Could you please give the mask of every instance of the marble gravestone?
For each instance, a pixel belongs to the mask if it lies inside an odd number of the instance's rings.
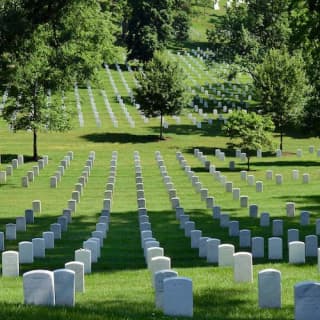
[[[192,280],[188,278],[180,277],[173,277],[164,279],[163,284],[163,311],[165,315],[172,316],[178,316],[193,317],[193,297]]]
[[[24,303],[27,304],[48,306],[54,306],[55,304],[54,276],[53,272],[45,270],[33,270],[23,274],[23,281]]]

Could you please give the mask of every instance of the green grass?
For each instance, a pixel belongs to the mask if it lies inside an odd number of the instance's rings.
[[[139,151],[141,160],[148,211],[154,235],[164,249],[165,254],[172,259],[172,267],[182,276],[192,278],[194,290],[194,319],[293,319],[293,286],[300,281],[319,279],[316,259],[307,259],[306,265],[294,266],[287,264],[287,249],[284,245],[284,260],[272,263],[265,259],[254,260],[254,282],[250,284],[234,284],[232,269],[209,265],[202,259],[198,258],[198,251],[190,248],[190,239],[185,237],[176,220],[154,156],[155,151],[160,151],[185,211],[206,236],[220,238],[223,243],[233,243],[239,252],[238,239],[228,237],[227,229],[221,229],[195,191],[176,159],[176,151],[181,151],[192,168],[223,211],[231,214],[233,220],[239,220],[241,229],[250,228],[253,236],[270,237],[272,228],[260,228],[258,219],[249,219],[247,209],[243,209],[203,167],[193,155],[193,148],[199,148],[217,168],[245,194],[249,196],[249,202],[259,204],[259,212],[268,211],[272,218],[284,218],[285,235],[282,239],[286,242],[286,229],[299,227],[299,216],[289,219],[285,217],[285,203],[292,200],[296,203],[297,211],[311,210],[311,226],[300,227],[300,239],[315,232],[315,222],[320,208],[319,185],[320,177],[319,158],[307,151],[309,144],[319,148],[319,139],[291,136],[285,136],[285,155],[279,159],[269,154],[260,159],[252,157],[252,172],[258,180],[264,180],[264,193],[256,193],[254,188],[241,181],[239,171],[245,168],[245,164],[234,158],[234,153],[223,163],[214,157],[214,148],[225,150],[228,140],[220,134],[221,123],[215,119],[212,127],[203,121],[203,129],[197,129],[188,118],[188,113],[201,119],[190,107],[183,111],[180,126],[170,117],[165,117],[170,126],[165,131],[166,141],[157,140],[159,119],[152,119],[146,125],[133,105],[125,103],[137,127],[132,130],[116,100],[106,73],[102,70],[103,80],[100,89],[92,84],[94,95],[102,126],[97,128],[86,88],[79,88],[85,127],[80,129],[77,114],[73,118],[74,129],[67,133],[54,133],[42,132],[39,137],[39,153],[49,155],[49,164],[27,189],[21,187],[21,178],[35,163],[27,162],[8,177],[7,183],[0,186],[0,230],[4,232],[6,223],[14,222],[16,217],[24,214],[24,210],[31,207],[31,201],[39,198],[42,202],[42,213],[36,217],[35,224],[29,225],[26,233],[18,233],[17,241],[6,241],[6,250],[17,250],[18,242],[40,236],[54,222],[66,206],[90,151],[96,151],[96,159],[90,178],[68,231],[56,243],[55,249],[47,250],[45,259],[36,259],[34,264],[21,266],[20,274],[38,268],[52,270],[63,267],[66,262],[73,260],[74,253],[91,234],[94,229],[103,204],[104,193],[112,151],[118,150],[117,175],[111,215],[110,229],[99,262],[93,265],[93,273],[85,278],[86,293],[76,295],[76,308],[52,308],[23,306],[22,278],[0,278],[0,316],[4,319],[31,319],[45,317],[49,319],[170,319],[154,308],[154,296],[149,273],[146,268],[140,242],[138,223],[133,152]],[[262,310],[258,309],[257,273],[264,268],[276,268],[282,272],[282,308],[278,310]],[[4,170],[7,164],[17,154],[31,155],[32,135],[26,132],[10,133],[5,123],[0,120],[0,131],[2,164],[0,170]],[[204,62],[187,57],[189,61],[201,76],[195,79],[199,85],[222,83],[226,81],[223,75],[214,76],[216,71],[208,68]],[[56,170],[60,161],[69,150],[74,151],[74,159],[56,189],[50,189],[49,180]],[[119,121],[119,128],[113,127],[99,90],[105,89],[113,111]],[[305,185],[300,181],[292,181],[290,172],[294,169],[300,169],[300,175],[307,171],[311,176],[311,184]],[[268,168],[284,175],[284,184],[278,187],[274,181],[267,181],[264,174]],[[127,94],[118,73],[111,67],[112,76],[121,95],[125,98]],[[66,92],[66,106],[76,112],[74,90]],[[236,160],[237,171],[233,172],[228,169],[228,160]],[[133,86],[132,76],[123,69],[124,77]],[[303,148],[303,158],[296,158],[295,153],[297,148]],[[242,85],[249,82],[245,76],[238,79]],[[210,104],[208,114],[212,112],[215,105]],[[193,87],[201,95],[198,86]]]

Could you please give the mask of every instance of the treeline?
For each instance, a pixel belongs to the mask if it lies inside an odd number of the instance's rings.
[[[260,101],[260,107],[262,112],[271,114],[278,130],[282,133],[290,127],[297,126],[310,133],[316,135],[320,134],[319,122],[320,118],[320,46],[319,42],[320,32],[320,0],[247,0],[242,5],[233,0],[233,5],[226,10],[226,14],[216,21],[207,32],[209,43],[214,53],[214,59],[232,62],[236,62],[240,67],[251,74],[257,91],[257,97]]]

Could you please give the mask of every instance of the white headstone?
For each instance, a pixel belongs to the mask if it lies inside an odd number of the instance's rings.
[[[55,304],[54,279],[53,272],[45,270],[33,270],[23,274],[23,280],[24,302],[26,304],[39,305],[50,306],[54,306]]]
[[[32,263],[34,262],[33,243],[28,241],[21,241],[23,242],[19,242],[19,263],[22,264],[27,264]]]
[[[268,239],[268,259],[271,260],[282,260],[283,258],[283,243],[282,238],[276,237],[272,237]]]
[[[233,255],[234,259],[234,281],[238,283],[245,282],[253,282],[253,274],[252,257],[251,253],[245,252],[238,252]]]
[[[152,258],[149,265],[151,273],[153,288],[155,284],[155,280],[154,276],[157,271],[165,270],[167,269],[171,269],[171,259],[168,257],[162,256],[159,256]]]
[[[44,258],[45,256],[45,240],[42,238],[34,238],[32,239],[33,249],[34,257],[39,258]]]
[[[33,201],[32,202],[32,207],[33,211],[36,215],[36,213],[41,213],[41,201],[39,200],[35,200]]]
[[[164,279],[163,284],[163,311],[165,315],[172,316],[178,316],[193,317],[193,299],[192,280],[187,278],[179,277],[173,277]]]
[[[96,241],[90,240],[88,240],[83,242],[83,248],[91,251],[91,263],[96,263],[98,260],[98,247],[100,247],[98,243]]]
[[[73,261],[71,262],[65,263],[65,268],[71,270],[75,273],[75,292],[85,292],[85,288],[84,269],[84,264],[81,262],[77,261]]]
[[[259,308],[281,308],[281,272],[277,270],[273,269],[263,269],[258,274],[258,280],[259,302]]]
[[[289,263],[294,264],[304,264],[305,262],[305,244],[304,242],[296,241],[291,241],[293,242],[289,242]]]
[[[146,260],[148,268],[150,268],[150,263],[152,259],[152,258],[162,256],[164,256],[164,252],[163,248],[159,247],[149,247],[146,251]]]
[[[16,240],[16,224],[11,223],[7,223],[9,224],[6,224],[6,240]]]
[[[320,288],[320,283],[314,282],[300,282],[294,286],[294,320],[319,320],[319,310]]]
[[[164,308],[163,307],[163,285],[164,279],[165,279],[178,276],[178,274],[176,271],[170,270],[162,270],[155,273],[155,297],[156,307],[160,309]]]
[[[83,263],[84,267],[84,273],[86,274],[90,274],[91,272],[91,250],[83,249],[79,249],[75,251],[75,261],[77,261]]]
[[[2,252],[2,276],[5,277],[18,277],[19,275],[19,253],[15,251],[6,251]]]
[[[46,231],[42,233],[42,236],[45,242],[45,249],[53,249],[54,247],[54,232],[48,231]]]
[[[26,230],[26,220],[25,216],[20,216],[22,217],[16,217],[16,231],[25,232]]]
[[[73,307],[75,304],[75,272],[72,270],[62,269],[58,269],[53,272],[54,276],[54,281],[55,301],[55,305],[60,306],[69,306]]]
[[[234,264],[234,257],[233,257],[235,249],[234,250],[234,245],[228,244],[221,244],[223,245],[219,245],[218,258],[218,265],[221,266],[233,266]]]
[[[293,217],[295,214],[295,203],[291,202],[287,202],[286,205],[286,212],[288,217]]]

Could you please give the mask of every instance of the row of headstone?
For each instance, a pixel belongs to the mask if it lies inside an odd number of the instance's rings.
[[[110,118],[112,123],[115,128],[118,128],[118,121],[115,114],[114,113],[111,106],[106,93],[105,90],[101,90],[100,92],[103,98],[104,103]]]
[[[213,207],[213,216],[220,219],[220,227],[229,227],[229,236],[233,236],[239,237],[239,247],[251,247],[251,234],[250,230],[239,230],[239,221],[231,221],[228,214],[220,214],[220,207]],[[311,235],[306,237],[306,243],[308,247],[307,254],[306,256],[317,256],[317,242],[318,244],[317,236]],[[253,253],[254,257],[264,257],[264,240],[257,236],[253,241],[252,247],[255,251]],[[281,237],[283,234],[283,221],[279,219],[272,220],[272,231],[273,237]],[[300,224],[304,226],[309,224],[310,214],[306,211],[302,212],[301,211]],[[260,221],[260,226],[270,226],[270,217],[268,213],[262,213]],[[258,218],[258,205],[249,205],[249,217]],[[295,237],[296,233],[296,229],[289,229],[288,234],[288,242],[293,241],[299,241],[298,237]],[[203,155],[198,149],[194,149],[194,153],[198,158],[202,159]],[[288,202],[287,207],[287,211],[294,211],[294,204]],[[282,257],[282,254],[274,255],[270,251],[269,257],[277,256]],[[177,153],[177,158],[181,160],[181,153]],[[215,168],[210,167],[211,172],[214,172]],[[320,221],[319,223],[318,229],[320,226]],[[227,182],[225,186],[228,186]]]
[[[78,114],[79,124],[81,128],[84,127],[84,119],[81,104],[81,99],[80,97],[77,83],[75,83],[74,86],[74,93],[76,101],[76,106],[77,112]]]
[[[126,107],[122,98],[117,88],[108,65],[106,63],[105,66],[105,70],[109,78],[109,80],[113,89],[114,93],[116,97],[117,102],[119,103],[120,107],[124,114],[131,128],[135,128],[135,122],[130,114],[130,113]]]
[[[75,251],[75,261],[83,263],[84,269],[84,274],[90,274],[92,269],[92,263],[96,263],[101,254],[101,248],[104,244],[104,239],[106,239],[109,229],[110,213],[111,205],[108,206],[109,209],[106,209],[106,202],[110,203],[112,199],[113,193],[113,187],[111,189],[107,189],[104,195],[103,208],[99,217],[95,230],[91,232],[91,237],[83,242],[83,247]],[[117,152],[113,150],[112,154],[112,158],[110,162],[110,170],[108,180],[111,178],[115,178],[116,173],[117,159]],[[94,160],[94,155],[91,151],[90,155]],[[112,185],[114,186],[115,180]],[[110,183],[108,182],[107,185]]]
[[[164,184],[168,193],[170,202],[173,209],[180,206],[180,200],[178,196],[177,197],[177,192],[172,181],[170,176],[168,174],[164,161],[160,152],[161,151],[156,151],[155,154],[155,158],[161,174],[163,181]]]
[[[19,264],[31,264],[34,262],[34,258],[45,258],[45,252],[47,248],[54,248],[54,236],[53,232],[43,232],[43,237],[39,238],[34,238],[30,241],[20,241],[18,245],[18,251],[6,251],[2,252],[2,275],[5,277],[19,277]]]
[[[116,63],[115,65],[118,72],[119,78],[120,76],[121,81],[127,92],[127,93],[131,100],[131,103],[134,103],[134,95],[131,89],[124,76],[120,66]]]
[[[39,176],[41,170],[45,168],[48,165],[49,161],[49,157],[46,155],[45,155],[40,159],[38,160],[38,164],[32,167],[32,170],[27,171],[27,174],[21,178],[21,186],[25,188],[28,188],[30,184],[30,183],[34,182],[35,178],[38,176]],[[18,160],[19,162],[19,158],[18,156]]]
[[[111,209],[114,186],[116,181],[116,177],[117,159],[118,155],[116,151],[112,151],[112,157],[110,163],[110,171],[108,176],[106,189],[104,193],[103,208],[97,224],[96,223],[96,228],[91,234],[90,238],[83,242],[83,248],[91,251],[91,263],[96,263],[101,255],[101,249],[104,244],[104,239],[106,239],[109,228],[110,214]]]
[[[180,151],[179,151],[177,152],[176,153],[176,158],[178,161],[181,167],[184,171],[185,172],[196,191],[196,192],[200,194],[201,201],[205,202],[207,208],[212,208],[214,205],[214,201],[215,201],[214,197],[209,195],[208,190],[207,188],[203,188],[202,184],[200,181],[198,176],[196,176],[195,172],[192,171],[190,166],[188,166],[187,162],[184,157]],[[205,159],[207,158],[202,158],[202,162],[206,168],[210,167],[210,162]]]
[[[16,217],[16,219],[15,223],[10,223],[6,224],[5,229],[5,236],[3,232],[0,232],[0,251],[4,251],[5,246],[4,239],[9,240],[16,240],[17,236],[17,232],[25,232],[27,227],[27,224],[33,224],[34,222],[34,210],[32,209],[26,209],[25,211],[25,215],[23,216]],[[33,201],[33,206],[37,207],[36,204],[39,205],[40,203],[40,207],[41,209],[41,204],[38,200],[34,200],[36,201]]]
[[[84,292],[84,267],[83,263],[75,261],[70,262],[66,263],[64,268],[52,271],[44,270],[33,270],[23,274],[23,285],[24,303],[28,305],[45,306],[54,306],[75,307],[75,292]]]
[[[180,316],[193,317],[193,299],[192,280],[184,277],[179,277],[177,272],[171,269],[171,258],[164,256],[164,249],[160,247],[160,243],[153,236],[151,226],[146,208],[138,207],[139,221],[141,240],[141,244],[145,257],[147,266],[150,272],[152,285],[155,291],[155,304],[157,308],[163,311],[165,315],[172,316]],[[139,154],[136,150],[134,157],[136,172],[136,179],[140,178],[136,184],[137,190],[137,198],[139,202],[139,191],[143,191],[143,184],[142,171]],[[158,150],[155,155],[158,162],[159,167],[164,167],[163,158]]]
[[[202,60],[202,56],[195,50],[191,51],[196,57],[197,58],[192,57],[188,52],[186,53],[185,57],[187,57],[189,61],[186,60],[183,55],[178,55],[179,57],[184,63],[194,74],[198,79],[201,79],[201,73],[204,73],[205,75],[209,75],[208,71],[205,71],[205,69],[204,64],[200,63],[199,64],[199,59]],[[239,100],[241,94],[241,102],[245,99],[251,100],[251,95],[248,95],[239,88],[239,92],[237,94],[233,95],[234,94],[227,91],[223,93],[219,90],[214,90],[214,94],[224,99],[227,95],[228,96],[234,100],[232,101],[231,99],[230,104],[236,105],[234,99]],[[198,86],[198,90],[199,88],[202,94],[204,92],[207,97],[208,95],[210,100],[213,100],[212,96],[199,85]],[[205,108],[209,107],[206,104],[206,100],[199,98],[205,101],[200,101],[204,106]],[[192,82],[196,85],[198,84],[197,83],[191,76]],[[212,79],[209,80],[212,81]]]
[[[50,177],[50,188],[57,188],[59,181],[60,183],[63,176],[64,176],[65,172],[70,165],[72,160],[74,159],[74,155],[73,151],[68,151],[67,155],[61,160],[56,172],[55,172],[53,176]]]
[[[92,109],[96,124],[96,125],[99,129],[101,126],[101,122],[98,110],[97,109],[94,97],[93,92],[90,85],[88,84],[87,83],[87,87],[90,103]]]
[[[299,159],[300,158],[303,156],[303,150],[299,148],[298,150],[297,148],[296,155]],[[309,154],[314,154],[315,152],[315,147],[312,145],[308,147],[308,150]],[[318,149],[316,154],[317,154],[318,157],[320,157],[320,149]]]
[[[2,97],[2,100],[0,104],[0,114],[1,114],[5,106],[6,102],[8,98],[9,92],[9,88],[11,87],[7,86]]]
[[[8,181],[7,180],[8,177],[13,175],[13,170],[24,164],[24,156],[22,155],[18,155],[17,158],[13,159],[10,165],[7,165],[6,169],[2,171],[0,171],[0,184],[4,184]],[[0,157],[0,164],[1,162],[1,155]]]

